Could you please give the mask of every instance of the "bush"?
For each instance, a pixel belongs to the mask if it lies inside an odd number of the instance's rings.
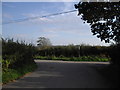
[[[3,78],[3,83],[5,83],[18,78],[19,76],[23,75],[28,72],[33,70],[34,68],[35,70],[35,65],[36,65],[34,61],[34,58],[33,58],[36,52],[36,48],[31,44],[25,44],[25,42],[21,41],[22,42],[14,41],[12,40],[14,39],[2,39],[2,67],[3,75],[1,76],[3,76],[2,80]]]
[[[49,56],[64,57],[76,57],[85,56],[98,55],[96,56],[102,55],[106,55],[104,56],[108,55],[107,51],[108,47],[106,46],[94,46],[86,45],[82,44],[84,45],[74,45],[60,46],[52,46],[48,48],[44,49],[38,50],[37,55],[40,56]]]
[[[11,68],[15,68],[20,67],[26,64],[30,63],[34,63],[33,57],[35,53],[35,47],[33,45],[29,44],[30,45],[24,44],[26,43],[21,41],[21,43],[17,41],[16,42],[12,40],[14,39],[5,39],[7,40],[2,39],[2,53],[3,63],[7,63],[2,65],[4,66],[2,67],[5,68],[6,68],[4,65],[8,65],[7,69],[8,67]],[[9,64],[10,65],[7,64],[8,62]]]

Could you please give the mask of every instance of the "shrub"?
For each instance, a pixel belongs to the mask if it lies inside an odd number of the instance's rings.
[[[2,80],[3,78],[3,83],[5,83],[18,78],[20,76],[34,69],[35,65],[36,65],[34,61],[34,58],[33,58],[36,52],[36,48],[31,44],[25,44],[25,42],[12,41],[14,40],[12,39],[2,39],[2,67],[3,75],[1,76],[3,76]]]
[[[18,41],[14,42],[16,41],[13,41],[13,39],[5,39],[7,40],[2,39],[2,52],[3,64],[4,62],[3,66],[4,68],[4,65],[7,65],[7,69],[8,67],[11,68],[15,68],[23,66],[23,65],[29,63],[33,63],[34,61],[33,62],[33,57],[35,53],[35,47],[33,45],[29,44],[30,45],[25,44],[25,42],[23,42],[19,43]],[[7,64],[8,63],[10,64]]]
[[[82,44],[84,45],[74,45],[60,46],[52,46],[48,48],[44,49],[38,50],[37,55],[40,56],[51,56],[62,57],[60,58],[65,57],[73,57],[88,56],[95,55],[99,56],[100,55],[104,55],[104,56],[108,55],[107,49],[110,47],[104,46],[94,46],[86,45]]]

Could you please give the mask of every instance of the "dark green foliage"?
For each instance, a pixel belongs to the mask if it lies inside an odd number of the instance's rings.
[[[111,59],[111,64],[120,65],[120,45],[111,45],[109,48],[109,55]]]
[[[10,81],[18,78],[26,73],[33,71],[36,67],[36,65],[34,61],[34,56],[36,52],[36,48],[31,44],[25,44],[25,42],[21,41],[22,42],[14,41],[12,40],[14,39],[2,39],[2,69],[3,73],[2,71],[3,75],[2,73],[3,78],[2,76],[3,83],[6,83]]]
[[[88,23],[90,23],[91,27],[91,32],[92,30],[93,35],[97,35],[97,37],[106,42],[110,42],[110,40],[114,40],[116,43],[120,43],[120,2],[96,2],[98,3],[94,2],[80,2],[74,6],[76,7],[74,8],[78,9],[79,13],[80,14],[77,14],[82,16],[81,20],[82,19]]]
[[[110,41],[114,41],[116,45],[110,47],[108,51],[110,52],[108,53],[111,58],[111,62],[112,64],[116,64],[120,65],[120,54],[119,56],[120,52],[120,2],[96,2],[98,3],[94,2],[80,2],[77,4],[75,4],[75,8],[78,9],[79,14],[77,14],[82,16],[81,20],[82,19],[86,22],[90,24],[92,33],[97,36],[97,37],[101,39],[101,41],[106,41],[104,42],[109,43]]]
[[[77,61],[109,61],[110,59],[108,55],[108,51],[109,47],[105,46],[93,46],[87,45],[81,44],[83,45],[76,45],[60,46],[53,46],[45,49],[39,50],[38,51],[35,57],[35,59],[51,60],[62,60]]]
[[[69,45],[67,46],[52,46],[52,47],[40,50],[38,50],[37,55],[40,56],[48,56],[63,57],[75,57],[88,56],[95,55],[100,56],[104,56],[108,57],[108,47],[106,46],[97,46],[83,45]]]
[[[6,63],[10,63],[9,64],[8,68],[14,68],[21,67],[26,64],[31,63],[35,62],[33,61],[33,57],[35,53],[35,47],[34,46],[30,44],[28,45],[23,42],[19,43],[18,41],[16,42],[13,41],[13,39],[5,39],[7,40],[2,39],[2,51],[3,65],[3,69],[5,69],[5,67],[4,67]]]

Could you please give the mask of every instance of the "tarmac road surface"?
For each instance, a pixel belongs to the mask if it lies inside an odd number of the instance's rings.
[[[3,89],[6,88],[110,88],[110,86],[109,82],[107,82],[105,78],[101,76],[95,68],[97,66],[104,66],[110,64],[107,62],[79,62],[65,61],[61,61],[43,60],[35,60],[38,66],[37,70],[36,70],[33,72],[26,75],[20,79],[13,82],[9,83],[5,85],[3,85]]]

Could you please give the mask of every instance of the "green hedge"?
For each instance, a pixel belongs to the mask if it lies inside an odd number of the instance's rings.
[[[42,49],[38,50],[37,55],[40,56],[54,56],[58,57],[62,56],[67,57],[74,57],[85,56],[98,55],[96,56],[102,55],[106,55],[107,57],[108,53],[107,54],[108,50],[108,47],[106,46],[94,46],[86,45],[82,44],[84,45],[73,45],[59,46],[52,46],[45,49]]]
[[[88,56],[74,57],[59,57],[51,56],[53,57],[49,56],[48,57],[46,56],[36,56],[33,58],[43,60],[57,60],[70,61],[96,61],[107,62],[111,59],[110,58],[97,56]]]
[[[30,72],[34,70],[36,66],[35,61],[34,63],[34,58],[33,58],[35,54],[36,50],[35,46],[34,46],[31,44],[27,44],[23,41],[15,41],[12,39],[2,39],[2,70],[3,74],[2,72],[3,79],[2,77],[3,83],[6,83],[12,80],[16,79],[25,74],[28,72]]]

